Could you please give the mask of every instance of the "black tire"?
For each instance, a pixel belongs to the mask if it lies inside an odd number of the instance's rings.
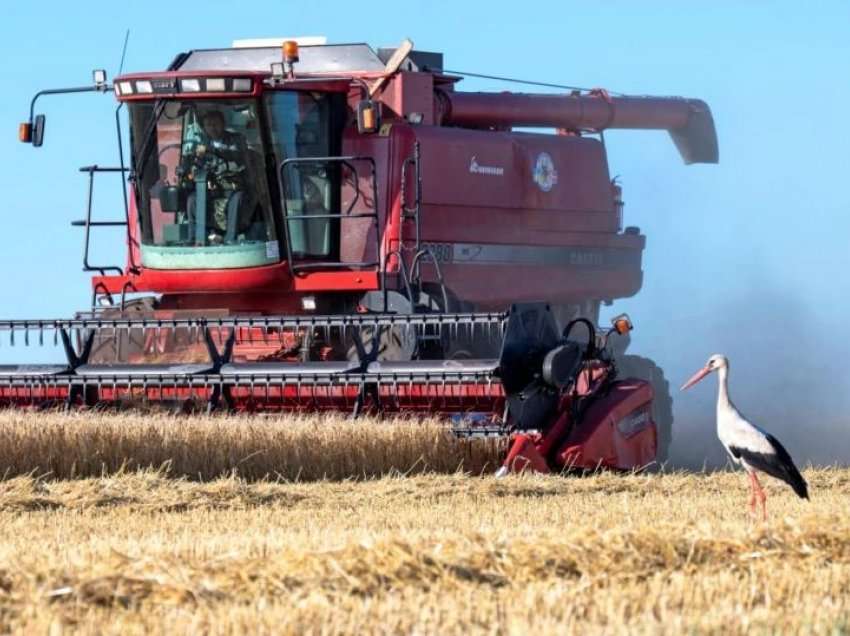
[[[409,338],[401,327],[385,327],[380,330],[378,347],[377,360],[382,361],[406,361],[411,360],[415,351],[415,339],[411,333]],[[367,354],[371,351],[374,327],[362,327],[360,333],[363,345]],[[351,344],[348,350],[347,357],[348,361],[359,361],[356,345]]]
[[[447,329],[443,331],[440,343],[436,346],[432,343],[430,350],[423,352],[426,359],[464,360],[469,359],[498,358],[501,352],[502,343],[500,338],[489,338],[479,329],[471,330],[460,325],[456,330]],[[447,308],[443,306],[445,302],[442,289],[438,284],[427,282],[423,284],[423,291],[430,300],[425,309],[432,311],[451,313],[473,313],[479,310],[474,304],[460,300],[452,290],[447,288],[446,293],[448,304]]]
[[[673,416],[673,402],[669,384],[665,377],[662,369],[651,359],[633,355],[624,355],[617,358],[618,377],[625,379],[630,377],[639,379],[649,382],[652,386],[654,393],[652,408],[652,416],[657,428],[658,436],[658,444],[657,461],[662,462],[668,459],[670,445],[672,438]]]

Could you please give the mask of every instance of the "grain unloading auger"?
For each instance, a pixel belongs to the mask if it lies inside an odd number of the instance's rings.
[[[553,466],[565,436],[595,430],[582,461],[629,468],[655,455],[656,429],[660,456],[665,456],[672,420],[669,392],[660,369],[644,357],[611,354],[588,343],[576,368],[567,363],[577,355],[557,326],[596,325],[601,304],[637,293],[642,282],[641,259],[645,238],[636,227],[623,227],[621,188],[609,175],[602,134],[610,128],[668,130],[686,163],[716,163],[717,142],[710,110],[698,99],[616,96],[599,89],[556,95],[465,93],[455,89],[462,75],[443,70],[441,54],[413,51],[411,43],[377,53],[364,44],[300,46],[289,40],[280,47],[251,42],[229,49],[191,51],[177,56],[166,71],[123,75],[110,86],[100,71],[93,86],[38,93],[20,139],[41,146],[45,119],[34,110],[41,95],[113,89],[119,102],[117,167],[85,166],[90,195],[86,218],[73,224],[85,229],[84,269],[92,272],[92,309],[72,320],[0,322],[16,341],[53,337],[65,347],[67,363],[37,367],[14,365],[0,368],[0,402],[89,404],[140,399],[252,410],[371,409],[452,413],[503,430],[538,430],[523,437]],[[129,181],[121,219],[97,220],[91,206],[95,178],[105,173]],[[93,229],[124,227],[128,249],[125,265],[94,266],[88,252]],[[122,110],[128,111],[131,145],[127,163],[121,143]],[[545,357],[557,349],[552,360],[570,371],[547,376]],[[555,128],[555,135],[514,131],[515,127]]]

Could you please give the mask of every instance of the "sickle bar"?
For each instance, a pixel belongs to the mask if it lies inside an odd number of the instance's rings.
[[[500,409],[504,396],[496,375],[499,360],[428,361],[378,362],[375,341],[368,352],[361,342],[357,361],[233,361],[234,344],[252,352],[283,342],[283,333],[308,333],[347,344],[359,342],[364,329],[371,329],[373,334],[387,328],[398,329],[403,339],[437,336],[445,341],[460,337],[502,342],[507,313],[403,314],[366,314],[321,316],[267,316],[151,318],[104,318],[89,316],[58,320],[0,320],[0,332],[8,332],[8,344],[43,343],[52,331],[54,342],[63,341],[68,362],[64,365],[0,365],[0,406],[91,405],[99,403],[206,403],[210,409],[290,411],[335,410],[350,411],[373,408],[388,411],[462,412],[472,409]],[[205,342],[210,361],[198,363],[88,363],[89,354],[94,341],[116,337],[121,332],[144,334],[142,341],[156,346],[170,329],[192,334],[191,340]]]
[[[498,360],[467,360],[460,362],[432,361],[413,361],[385,369],[386,363],[372,362],[363,373],[355,364],[326,362],[261,364],[257,363],[226,364],[217,372],[206,372],[201,365],[165,366],[147,365],[138,369],[106,372],[103,365],[83,366],[68,374],[62,366],[40,368],[23,366],[0,368],[0,406],[28,406],[60,402],[91,405],[102,402],[149,402],[176,403],[192,401],[209,403],[212,407],[225,406],[231,410],[273,411],[352,410],[366,398],[373,401],[373,407],[386,411],[413,411],[453,413],[485,408],[489,410],[502,408],[503,394],[501,385],[495,377]],[[406,371],[400,367],[405,364],[414,366]]]

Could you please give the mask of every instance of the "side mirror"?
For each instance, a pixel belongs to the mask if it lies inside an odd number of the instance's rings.
[[[365,134],[374,133],[378,131],[380,127],[380,118],[378,105],[373,100],[365,99],[359,102],[357,108],[357,124],[359,134]]]
[[[44,131],[46,118],[44,114],[40,114],[35,117],[32,129],[32,145],[35,147],[41,147],[43,142]]]
[[[35,147],[41,147],[43,142],[45,123],[45,115],[41,114],[33,116],[36,101],[42,96],[98,91],[104,93],[110,90],[110,86],[107,81],[106,70],[98,69],[91,74],[95,85],[89,86],[41,90],[35,94],[30,105],[30,120],[19,125],[19,141],[26,143],[30,143]]]
[[[19,125],[19,141],[23,143],[30,143],[36,147],[40,147],[43,142],[45,119],[45,115],[37,115],[33,122],[24,122]]]

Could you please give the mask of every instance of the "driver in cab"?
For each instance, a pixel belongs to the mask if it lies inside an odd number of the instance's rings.
[[[208,240],[213,244],[223,242],[228,228],[228,217],[232,206],[241,207],[238,199],[234,200],[234,196],[245,192],[246,180],[246,147],[244,139],[241,135],[228,131],[223,113],[217,110],[211,110],[203,114],[201,121],[205,139],[195,147],[195,159],[203,163],[206,170],[207,189],[207,216],[210,233]],[[193,173],[193,178],[197,178],[197,168]]]

